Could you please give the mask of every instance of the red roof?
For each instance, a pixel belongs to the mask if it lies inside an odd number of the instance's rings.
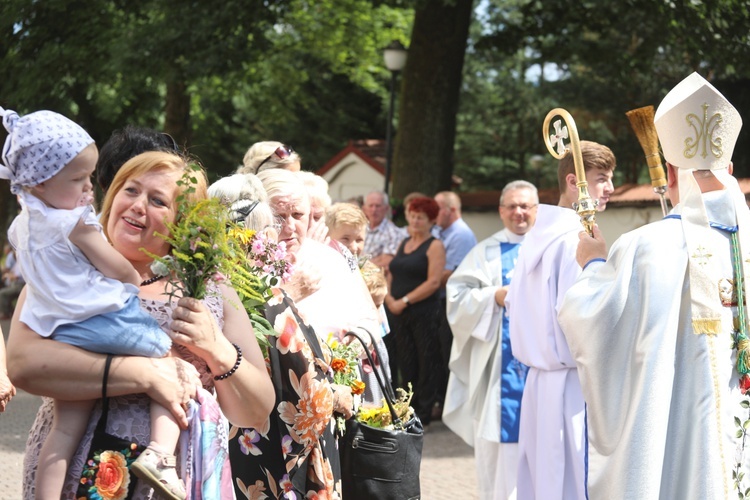
[[[350,140],[345,148],[338,153],[319,169],[315,173],[321,176],[339,163],[343,158],[352,153],[360,157],[366,163],[382,175],[385,175],[386,152],[385,141],[377,139],[362,139],[360,140]]]
[[[345,148],[338,153],[319,169],[315,173],[321,176],[333,168],[345,157],[351,153],[355,154],[379,173],[384,176],[385,175],[386,153],[386,141],[379,139],[360,139],[358,140],[350,140]],[[452,186],[456,187],[461,184],[462,179],[456,175],[452,175]]]

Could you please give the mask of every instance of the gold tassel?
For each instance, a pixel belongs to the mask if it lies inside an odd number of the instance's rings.
[[[721,322],[720,318],[715,319],[709,318],[693,318],[692,323],[694,332],[696,335],[703,334],[709,334],[713,335],[719,333],[721,330]]]
[[[737,350],[737,372],[742,375],[750,373],[750,340],[745,335],[741,334],[738,337],[736,344]]]

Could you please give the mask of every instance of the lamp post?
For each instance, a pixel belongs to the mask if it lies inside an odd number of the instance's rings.
[[[544,164],[544,156],[538,155],[533,155],[529,158],[529,162],[531,169],[535,176],[535,184],[537,188],[540,188],[540,176],[542,168]]]
[[[392,41],[384,50],[384,60],[386,68],[391,71],[390,92],[390,103],[387,122],[386,139],[386,159],[384,189],[384,193],[389,193],[389,185],[391,169],[392,145],[392,124],[394,112],[395,90],[397,75],[405,66],[407,55],[407,50],[400,41]]]

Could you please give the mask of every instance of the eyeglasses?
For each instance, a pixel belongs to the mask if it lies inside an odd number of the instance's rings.
[[[537,207],[537,204],[528,205],[526,204],[512,204],[510,205],[500,205],[502,209],[503,208],[512,211],[519,209],[523,212],[527,212],[536,207]]]
[[[289,158],[294,152],[293,148],[291,146],[281,145],[270,155],[267,157],[257,166],[256,171],[257,173],[260,169],[260,167],[268,161],[275,155],[281,160]]]
[[[280,234],[283,227],[282,223],[276,222],[275,222],[267,225],[263,228],[264,230],[270,228],[274,229],[277,234]]]

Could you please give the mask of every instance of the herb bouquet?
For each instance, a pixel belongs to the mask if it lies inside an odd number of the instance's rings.
[[[211,198],[191,202],[186,195],[194,191],[195,177],[198,166],[192,166],[177,183],[185,188],[183,193],[176,199],[177,213],[174,223],[166,223],[168,234],[155,233],[172,247],[171,254],[161,257],[144,250],[154,261],[151,268],[157,275],[166,275],[172,288],[169,295],[171,300],[177,296],[188,296],[201,300],[211,291],[211,284],[229,281],[240,297],[251,318],[257,339],[262,348],[269,345],[265,335],[276,335],[275,331],[262,315],[262,307],[271,297],[270,287],[276,284],[279,278],[269,276],[268,270],[258,266],[258,256],[248,256],[248,250],[259,237],[255,233],[231,222],[226,208],[217,199]],[[283,258],[287,254],[275,252],[272,257],[280,256],[272,270],[278,272],[280,278],[287,277],[291,269]]]

